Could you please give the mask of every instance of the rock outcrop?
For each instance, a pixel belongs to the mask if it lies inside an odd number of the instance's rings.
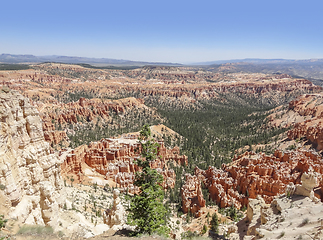
[[[209,190],[210,196],[221,208],[233,205],[238,208],[248,205],[248,199],[254,199],[259,195],[263,198],[266,203],[271,203],[275,196],[285,193],[286,186],[290,183],[296,184],[300,184],[303,178],[305,186],[296,189],[307,191],[308,186],[322,187],[318,185],[322,182],[323,164],[323,159],[315,151],[299,150],[282,152],[277,150],[274,155],[268,156],[262,153],[247,152],[234,158],[232,163],[225,165],[224,163],[221,170],[214,167],[210,167],[206,170],[195,169],[195,175],[204,186]],[[187,199],[199,196],[190,192],[186,197],[185,193],[181,198]],[[317,173],[317,180],[314,181],[313,175],[306,173],[311,169]],[[183,201],[183,209],[186,209],[187,201]]]
[[[323,231],[321,216],[323,212],[323,203],[312,201],[309,197],[293,195],[287,198],[287,197],[283,195],[274,199],[271,204],[266,204],[262,198],[257,196],[257,199],[250,199],[248,206],[246,218],[238,223],[239,233],[232,233],[232,237],[239,237],[245,239],[258,239],[262,238],[267,239],[278,239],[282,238],[287,239],[302,239],[302,236],[311,236],[312,239],[322,239],[323,234],[322,229]]]
[[[75,102],[51,104],[47,104],[42,107],[42,113],[43,127],[44,131],[50,131],[56,128],[53,123],[61,125],[72,124],[95,121],[96,122],[98,117],[103,120],[110,120],[110,116],[112,111],[118,114],[124,113],[127,109],[132,108],[149,108],[144,105],[142,100],[133,98],[114,100],[91,99],[81,98]]]
[[[68,142],[70,141],[65,131],[45,131],[44,134],[45,140],[53,145],[56,145],[62,143],[62,145],[67,145],[68,147]]]
[[[8,90],[0,92],[0,158],[0,184],[6,187],[2,192],[10,203],[10,208],[6,217],[16,219],[20,223],[57,226],[58,214],[64,200],[60,194],[63,184],[60,172],[60,162],[56,155],[51,152],[49,145],[44,138],[41,119],[36,108],[31,105],[29,101],[17,92]]]
[[[268,206],[262,198],[258,196],[258,197],[254,199],[250,199],[247,209],[246,221],[247,221],[249,226],[248,227],[247,235],[255,235],[257,227],[259,227],[261,223],[267,217],[261,217],[265,214],[262,214],[264,208],[268,209]]]
[[[203,196],[201,185],[197,177],[189,174],[186,174],[186,181],[184,185],[183,185],[181,189],[182,205],[182,209],[184,213],[190,212],[191,213],[195,214],[196,217],[198,217],[202,214],[199,212],[202,207],[205,207],[205,200]]]
[[[74,133],[86,128],[90,129],[103,130],[100,128],[117,129],[127,128],[129,124],[140,126],[137,119],[157,119],[162,122],[161,118],[154,109],[146,106],[143,102],[170,106],[175,109],[200,108],[200,101],[216,99],[222,102],[232,98],[238,101],[245,101],[238,96],[250,98],[264,104],[280,104],[303,93],[316,93],[323,90],[306,79],[296,79],[286,74],[240,73],[228,73],[220,68],[234,67],[229,65],[216,69],[203,70],[189,67],[145,67],[133,70],[95,69],[90,69],[75,65],[68,65],[49,63],[34,66],[35,69],[16,71],[5,71],[0,73],[0,84],[8,86],[19,91],[25,96],[30,98],[41,114],[46,140],[59,150],[61,146],[56,142],[63,141],[63,147],[68,145],[64,131],[69,136],[75,136]],[[82,141],[71,147],[77,146],[86,142]],[[124,99],[124,96],[137,96]],[[223,99],[221,94],[229,95]]]
[[[294,185],[291,181],[288,185],[286,189],[286,196],[299,195],[308,197],[315,202],[320,202],[318,201],[320,200],[315,197],[313,189],[318,186],[318,183],[316,173],[314,173],[312,169],[311,170],[310,168],[308,173],[303,173],[301,177],[301,184],[298,184]]]
[[[88,145],[83,145],[68,153],[61,152],[61,155],[66,154],[64,163],[62,165],[62,175],[64,176],[70,174],[75,175],[78,181],[82,181],[87,176],[81,167],[85,164],[92,169],[103,176],[107,180],[111,180],[117,184],[117,186],[132,193],[138,190],[132,185],[135,177],[135,172],[140,170],[134,162],[136,159],[140,158],[140,146],[137,140],[139,134],[126,134],[118,138],[101,139],[99,142],[92,142]],[[170,162],[174,165],[187,165],[187,156],[183,155],[180,155],[177,147],[173,149],[167,149],[164,145],[163,141],[159,141],[158,156],[162,156],[151,163],[151,167],[155,169],[164,176],[163,186],[165,189],[169,187],[174,187],[176,178],[174,170],[170,169],[168,165]]]

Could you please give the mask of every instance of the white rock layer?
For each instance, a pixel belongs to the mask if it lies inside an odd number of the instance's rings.
[[[30,104],[28,99],[25,98],[16,91],[0,91],[0,184],[6,186],[2,193],[10,201],[7,217],[15,219],[20,223],[33,224],[48,225],[55,228],[57,226],[59,211],[65,199],[60,194],[63,184],[60,174],[60,165],[61,163],[56,155],[50,152],[49,144],[44,139],[41,120],[37,109]]]

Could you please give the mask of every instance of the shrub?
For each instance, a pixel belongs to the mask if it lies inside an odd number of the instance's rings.
[[[1,229],[1,228],[5,227],[5,225],[7,221],[7,220],[2,218],[4,218],[4,215],[0,215],[0,231]]]
[[[279,236],[278,237],[278,238],[282,238],[285,234],[285,232],[281,232]]]
[[[309,219],[308,218],[304,218],[306,219],[302,219],[304,220],[302,221],[301,226],[303,226],[309,223]]]
[[[53,233],[53,229],[50,227],[39,226],[23,225],[19,230],[17,234],[36,234],[34,233],[41,234],[51,234]]]
[[[195,231],[193,232],[189,230],[190,231],[184,232],[182,233],[181,236],[182,239],[194,239],[199,236],[197,232]]]
[[[211,230],[216,233],[218,233],[218,225],[219,227],[218,217],[216,213],[215,212],[212,216],[211,223],[210,221],[211,226]]]
[[[204,235],[207,231],[207,227],[204,223],[202,230],[201,231],[201,235]]]

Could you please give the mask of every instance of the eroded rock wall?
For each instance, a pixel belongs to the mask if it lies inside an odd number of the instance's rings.
[[[186,174],[185,179],[186,177],[186,183],[182,186],[181,190],[182,204],[182,209],[184,213],[190,212],[194,214],[197,218],[198,217],[202,214],[198,211],[203,207],[205,207],[205,199],[203,198],[202,187],[201,189],[201,184],[198,178],[189,174]]]
[[[0,184],[5,186],[3,193],[10,202],[10,208],[7,217],[15,219],[22,223],[31,224],[49,225],[53,226],[57,225],[59,209],[63,200],[59,193],[63,186],[60,172],[60,162],[56,155],[50,151],[49,144],[45,141],[42,126],[42,122],[39,116],[37,109],[30,104],[29,100],[18,93],[18,92],[7,89],[0,92]]]
[[[139,167],[134,163],[136,159],[140,158],[140,145],[137,140],[139,134],[127,134],[117,138],[102,139],[97,142],[92,142],[88,145],[83,145],[75,149],[64,157],[64,161],[62,165],[62,175],[64,176],[70,174],[76,176],[76,180],[81,181],[86,177],[86,174],[82,167],[84,164],[103,176],[107,180],[111,180],[115,182],[117,186],[123,189],[127,189],[131,192],[137,191],[133,185],[136,171],[140,171]],[[149,164],[164,176],[163,188],[174,188],[176,176],[173,169],[169,168],[169,163],[172,163],[174,166],[179,165],[187,165],[187,156],[183,155],[179,155],[179,151],[178,147],[171,149],[167,149],[164,145],[163,141],[159,141],[158,156],[162,156]],[[61,151],[61,155],[65,154]]]
[[[299,139],[304,139],[308,140],[312,144],[315,149],[319,151],[323,150],[323,97],[322,93],[318,93],[314,94],[307,94],[301,95],[296,99],[290,102],[287,111],[281,112],[281,116],[277,118],[277,112],[269,118],[272,122],[272,125],[285,127],[292,126],[292,128],[287,133],[287,137],[292,140]]]
[[[321,156],[314,151],[302,150],[298,150],[282,152],[277,150],[274,155],[269,156],[262,153],[247,152],[239,156],[235,157],[231,163],[226,165],[224,163],[221,170],[211,166],[207,170],[195,169],[195,175],[204,185],[209,190],[210,196],[221,208],[233,205],[238,208],[242,206],[247,206],[249,198],[254,199],[260,194],[266,203],[270,203],[276,196],[285,193],[286,186],[290,183],[296,184],[300,184],[301,180],[302,174],[313,170],[317,175],[317,187],[321,187],[322,182],[323,164],[323,160]],[[198,196],[193,190],[183,196],[183,209],[187,209],[185,199],[189,198],[193,198]]]

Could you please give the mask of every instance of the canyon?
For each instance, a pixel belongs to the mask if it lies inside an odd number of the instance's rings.
[[[143,124],[149,123],[154,138],[158,143],[158,159],[151,163],[151,167],[161,173],[164,179],[162,185],[166,193],[177,193],[181,200],[171,203],[173,208],[178,208],[185,214],[191,214],[198,219],[210,211],[209,201],[217,204],[219,209],[233,207],[238,210],[248,206],[255,200],[261,198],[264,204],[270,204],[285,193],[288,186],[301,184],[303,177],[313,173],[317,180],[314,187],[314,197],[322,201],[323,179],[323,167],[321,153],[323,149],[322,118],[323,101],[322,88],[305,79],[294,78],[286,74],[245,73],[239,72],[213,71],[191,67],[158,67],[148,66],[132,70],[98,69],[69,64],[46,63],[33,65],[33,69],[0,72],[0,84],[2,88],[0,95],[1,136],[0,141],[0,213],[20,224],[51,226],[56,231],[69,229],[69,218],[73,220],[73,231],[80,227],[76,222],[82,220],[86,229],[82,234],[89,237],[103,232],[111,227],[106,226],[101,216],[112,203],[112,188],[118,188],[122,194],[136,194],[139,190],[133,183],[136,171],[140,171],[135,161],[140,157],[140,145],[138,141],[138,131]],[[219,136],[210,125],[202,125],[194,134],[205,132],[210,133],[192,144],[188,139],[193,128],[189,124],[183,132],[168,127],[180,125],[188,115],[194,113],[201,119],[205,117],[204,113],[217,107],[240,116],[239,108],[246,107],[250,112],[250,121],[232,122],[251,135],[264,135],[263,146],[277,137],[280,146],[295,144],[295,149],[280,148],[272,149],[273,155],[250,150],[234,156],[236,143],[244,139],[231,134],[225,128]],[[176,125],[168,119],[180,110],[180,120],[176,119]],[[266,135],[270,130],[282,128],[277,136]],[[210,153],[211,161],[203,160],[206,149]],[[227,148],[222,144],[224,140],[235,144]],[[201,148],[201,145],[211,139],[211,144]],[[99,208],[94,196],[101,202]],[[247,141],[248,146],[254,144]]]

